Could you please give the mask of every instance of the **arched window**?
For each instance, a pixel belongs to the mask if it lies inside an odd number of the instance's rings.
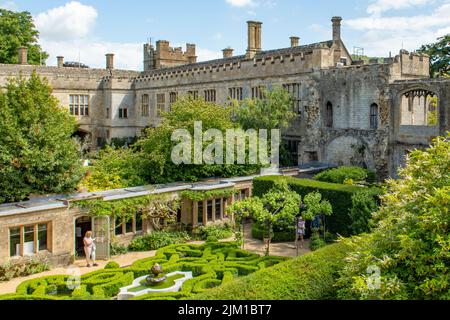
[[[148,94],[144,94],[143,96],[142,94],[142,107],[141,105],[142,111],[142,117],[149,117],[150,110],[149,109],[149,96]]]
[[[332,128],[333,126],[333,117],[334,115],[333,110],[333,106],[331,102],[328,102],[326,106],[326,125],[328,128]]]
[[[379,108],[377,104],[375,104],[375,103],[370,106],[370,128],[373,129],[378,129],[378,128]]]

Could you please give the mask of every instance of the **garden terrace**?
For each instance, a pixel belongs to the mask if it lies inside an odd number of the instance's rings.
[[[246,276],[255,272],[272,266],[289,259],[282,257],[264,257],[240,249],[237,243],[223,243],[214,242],[201,245],[171,245],[157,251],[157,256],[137,261],[127,268],[119,268],[114,264],[110,264],[107,269],[97,271],[82,276],[79,286],[70,286],[76,283],[70,279],[68,275],[61,275],[44,277],[23,282],[17,288],[15,294],[0,296],[0,300],[88,300],[111,299],[117,295],[122,287],[129,286],[135,279],[148,275],[152,266],[157,263],[163,267],[165,273],[180,271],[193,273],[194,278],[184,283],[180,292],[172,293],[152,293],[136,297],[136,300],[186,299],[196,294],[202,293],[231,281],[235,278]]]

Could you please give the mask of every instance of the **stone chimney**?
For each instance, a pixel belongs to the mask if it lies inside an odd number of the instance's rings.
[[[291,38],[290,36],[291,43],[291,47],[298,47],[300,44],[300,38],[296,36],[292,36]]]
[[[114,69],[114,54],[110,53],[108,54],[106,54],[106,69],[110,69],[110,70]]]
[[[223,51],[223,58],[229,58],[233,57],[233,51],[235,51],[231,48],[227,48],[221,51]]]
[[[261,51],[262,46],[261,35],[262,24],[261,22],[253,21],[249,21],[247,22],[248,26],[248,47],[246,57],[249,59],[253,59],[256,54]]]
[[[62,56],[58,56],[57,59],[57,67],[60,68],[64,67],[64,57]]]
[[[18,63],[21,65],[27,65],[28,63],[28,56],[27,58],[28,53],[28,49],[29,48],[21,46],[23,47],[19,47],[18,52]]]
[[[332,18],[333,34],[333,41],[340,41],[341,39],[341,24],[342,18],[338,16],[336,16]]]
[[[196,47],[196,45],[194,44],[187,43],[186,46],[186,54],[188,58],[188,62],[191,64],[193,64],[197,62]]]

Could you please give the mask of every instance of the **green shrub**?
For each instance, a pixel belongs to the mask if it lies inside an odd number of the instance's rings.
[[[264,177],[259,177],[254,180],[254,195],[260,197],[269,191],[274,186],[281,181],[286,181],[291,189],[299,194],[303,198],[310,193],[318,191],[322,195],[324,200],[328,200],[331,204],[333,208],[333,216],[327,217],[326,222],[327,230],[333,233],[339,234],[343,236],[347,236],[351,235],[350,226],[352,222],[348,213],[352,206],[352,196],[357,192],[364,190],[364,188],[356,186],[329,183],[306,179],[300,179],[291,177],[277,176],[268,176]]]
[[[191,297],[195,300],[306,300],[319,300],[336,299],[337,295],[336,289],[334,285],[338,276],[338,271],[342,269],[345,263],[344,259],[350,250],[348,246],[341,244],[335,244],[306,255],[300,257],[296,259],[281,263],[271,268],[265,268],[246,277],[236,279],[221,286]]]
[[[163,247],[174,244],[179,244],[189,242],[190,238],[189,234],[185,232],[153,232],[146,235],[132,240],[128,248],[131,251],[147,251],[156,250]]]
[[[374,173],[368,170],[358,167],[340,167],[333,169],[327,170],[316,175],[314,178],[319,181],[332,183],[343,184],[347,181],[362,182],[374,182]]]
[[[372,214],[377,211],[379,207],[380,200],[379,198],[382,192],[381,189],[375,188],[365,189],[356,193],[352,197],[352,208],[350,209],[349,216],[352,222],[350,226],[351,233],[355,235],[370,232],[372,228]]]
[[[194,233],[194,237],[197,239],[202,240],[206,240],[211,237],[213,237],[217,239],[225,239],[230,238],[233,236],[233,232],[231,226],[228,224],[223,224],[225,225],[220,225],[202,226],[195,229]]]
[[[313,232],[310,243],[310,247],[311,251],[315,251],[324,247],[327,245],[323,237],[321,237],[319,232]]]
[[[120,265],[116,262],[115,261],[111,261],[103,268],[106,269],[120,269]]]
[[[112,243],[110,247],[110,254],[113,256],[122,255],[128,253],[128,248],[125,246],[119,244],[113,243]]]
[[[2,265],[0,265],[0,281],[8,281],[14,278],[23,277],[39,273],[50,270],[50,265],[45,262],[34,260],[28,262],[22,263],[17,263],[13,264],[9,263]]]

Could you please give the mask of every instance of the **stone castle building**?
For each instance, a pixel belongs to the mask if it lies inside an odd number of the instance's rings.
[[[64,63],[64,57],[58,57],[58,67],[27,66],[27,48],[19,49],[20,65],[0,65],[0,86],[4,86],[9,77],[28,76],[34,71],[48,79],[55,95],[68,110],[79,120],[79,136],[90,137],[94,148],[114,139],[139,136],[146,127],[158,126],[162,110],[169,111],[172,104],[180,97],[187,94],[226,106],[230,99],[263,98],[263,90],[279,85],[286,88],[294,99],[293,109],[298,116],[287,131],[283,133],[285,142],[293,156],[301,164],[319,161],[337,165],[350,164],[365,166],[376,171],[382,176],[395,176],[397,168],[403,164],[405,155],[412,149],[428,147],[431,139],[450,130],[450,79],[429,79],[429,56],[401,51],[397,57],[365,62],[353,60],[341,38],[341,18],[333,17],[332,40],[302,46],[298,37],[290,37],[290,47],[268,51],[262,51],[262,23],[248,21],[248,48],[245,54],[235,56],[231,48],[223,49],[223,59],[197,63],[195,45],[188,44],[185,52],[180,48],[172,48],[166,40],[144,45],[144,72],[115,70],[113,54],[106,54],[106,69],[91,69],[72,63]],[[55,265],[66,264],[83,254],[83,236],[87,230],[93,230],[97,237],[106,239],[97,243],[99,258],[109,258],[110,242],[128,243],[132,238],[153,231],[151,222],[136,215],[129,221],[122,223],[111,217],[91,217],[88,212],[75,205],[76,201],[90,199],[112,201],[159,194],[182,202],[176,222],[193,227],[228,221],[226,208],[235,201],[251,196],[253,191],[252,176],[192,184],[172,184],[164,186],[131,188],[63,197],[56,196],[13,204],[0,204],[0,263],[25,261],[36,258],[50,259]],[[233,188],[236,194],[198,201],[183,199],[183,191],[203,192]]]
[[[396,57],[366,62],[353,60],[341,37],[341,17],[332,17],[332,40],[303,45],[299,37],[291,36],[289,48],[262,51],[262,22],[248,21],[248,48],[246,54],[234,55],[231,48],[223,49],[223,59],[197,63],[195,44],[187,44],[185,53],[182,48],[171,48],[169,41],[157,41],[156,46],[144,44],[144,72],[120,70],[114,69],[114,54],[106,54],[106,69],[95,69],[67,67],[63,57],[58,57],[58,67],[28,66],[26,47],[19,50],[19,65],[0,65],[0,86],[4,86],[9,76],[29,75],[34,71],[48,79],[57,98],[78,120],[80,127],[78,135],[90,137],[93,147],[101,146],[115,138],[139,137],[145,128],[158,125],[162,111],[167,111],[179,97],[187,94],[226,106],[231,98],[238,101],[248,98],[263,98],[263,90],[279,86],[286,88],[294,99],[293,109],[298,116],[283,136],[286,146],[300,165],[316,161],[339,165],[359,165],[375,170],[382,176],[394,176],[410,149],[427,147],[433,137],[444,134],[450,127],[450,80],[430,79],[429,56],[401,51]]]

